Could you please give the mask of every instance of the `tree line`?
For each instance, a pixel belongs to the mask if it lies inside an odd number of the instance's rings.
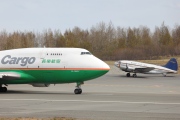
[[[152,32],[149,28],[145,26],[141,26],[137,28],[135,26],[134,28],[128,27],[130,28],[115,27],[111,22],[107,24],[103,22],[93,26],[89,29],[82,29],[78,27],[74,27],[73,29],[68,29],[63,33],[59,30],[54,30],[48,29],[41,32],[26,31],[22,32],[20,31],[8,32],[5,30],[0,31],[0,50],[14,49],[18,48],[41,47],[73,47],[84,48],[88,50],[93,54],[98,57],[104,60],[111,60],[128,59],[132,60],[132,59],[136,60],[145,59],[157,59],[163,56],[175,56],[180,55],[180,25],[175,25],[172,29],[167,26],[163,22],[160,27],[155,27],[155,30]]]

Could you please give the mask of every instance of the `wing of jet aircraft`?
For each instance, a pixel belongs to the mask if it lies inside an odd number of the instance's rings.
[[[162,66],[154,65],[155,64],[150,64],[139,62],[133,61],[123,60],[115,62],[115,66],[119,68],[123,71],[127,72],[126,76],[129,77],[130,77],[130,73],[133,73],[133,77],[137,77],[136,73],[152,74],[164,74],[162,75],[166,76],[166,74],[173,73],[177,73],[178,67],[178,66],[177,62],[175,58],[171,58],[166,65]]]

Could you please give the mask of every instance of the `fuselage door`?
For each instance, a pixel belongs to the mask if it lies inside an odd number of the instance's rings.
[[[45,55],[49,55],[48,54],[46,50],[46,48],[43,48],[41,52],[40,53],[40,59],[43,59],[47,56]]]

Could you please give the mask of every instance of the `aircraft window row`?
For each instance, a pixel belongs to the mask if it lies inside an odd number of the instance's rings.
[[[52,53],[49,55],[55,55],[62,56],[62,53]],[[47,54],[48,56],[48,53]]]
[[[89,52],[81,52],[81,55],[91,55],[91,53]]]

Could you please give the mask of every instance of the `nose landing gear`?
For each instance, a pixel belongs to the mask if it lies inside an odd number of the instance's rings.
[[[76,89],[74,91],[75,94],[81,94],[82,93],[81,84],[83,84],[83,82],[81,83],[77,83]]]
[[[81,94],[82,93],[82,89],[80,88],[76,88],[74,91],[75,94]]]

